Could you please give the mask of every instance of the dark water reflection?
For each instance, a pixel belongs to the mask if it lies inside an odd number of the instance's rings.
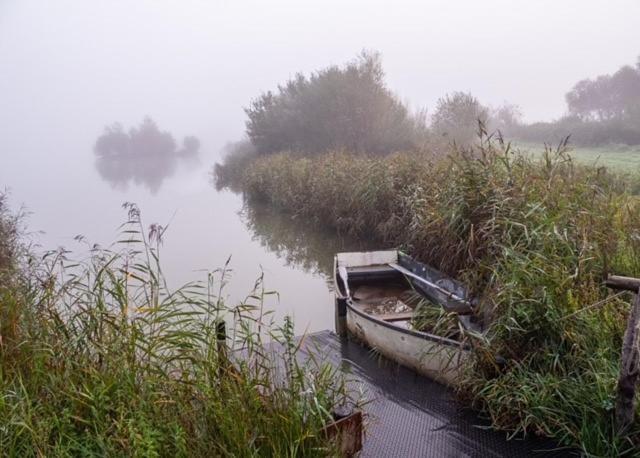
[[[372,242],[337,235],[334,231],[322,229],[316,224],[277,210],[263,203],[245,199],[240,215],[247,228],[253,235],[253,239],[258,241],[262,247],[275,254],[288,265],[312,274],[319,274],[330,281],[333,273],[333,261],[335,253],[343,251],[361,251],[375,249],[382,249],[380,245]]]
[[[99,175],[113,187],[117,189],[126,190],[130,183],[144,186],[152,193],[157,193],[165,179],[174,175],[180,162],[189,165],[196,165],[198,161],[200,142],[196,137],[190,136],[184,138],[180,149],[171,134],[165,131],[161,131],[153,120],[147,116],[138,128],[132,128],[126,133],[121,124],[117,123],[106,127],[104,133],[95,141],[94,152],[97,157],[95,165]]]

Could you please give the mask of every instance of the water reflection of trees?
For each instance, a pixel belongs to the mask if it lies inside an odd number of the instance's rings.
[[[276,210],[264,204],[246,199],[240,214],[246,226],[253,234],[253,238],[270,251],[275,253],[278,257],[285,260],[287,264],[300,268],[307,272],[317,273],[329,279],[333,276],[333,260],[335,253],[343,251],[356,251],[372,249],[373,245],[369,242],[338,236],[334,232],[319,229],[317,225],[295,218],[290,215]]]
[[[125,188],[131,183],[144,185],[153,193],[157,192],[166,178],[174,174],[180,161],[195,161],[199,155],[200,143],[196,137],[190,136],[184,138],[180,149],[173,137],[169,132],[159,130],[156,123],[148,117],[136,128],[132,128],[126,133],[121,124],[117,123],[106,127],[104,133],[98,138],[94,147],[94,152],[97,156],[96,167],[101,177],[115,187],[120,188]]]

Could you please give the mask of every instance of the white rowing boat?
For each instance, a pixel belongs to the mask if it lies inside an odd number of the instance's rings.
[[[429,266],[418,262],[396,250],[383,251],[339,253],[335,256],[334,275],[336,302],[336,331],[342,335],[348,333],[390,359],[409,367],[428,377],[448,385],[456,385],[464,363],[469,356],[469,349],[462,341],[414,329],[412,323],[414,312],[410,298],[418,295],[450,312],[455,312],[460,319],[462,329],[472,328],[470,317],[466,316],[472,312],[473,306],[463,285]]]

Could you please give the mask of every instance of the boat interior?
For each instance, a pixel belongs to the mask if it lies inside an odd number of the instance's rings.
[[[401,327],[409,328],[416,307],[420,301],[427,300],[418,294],[405,275],[388,265],[376,265],[363,267],[348,268],[348,288],[352,306],[363,312],[379,319]]]
[[[416,262],[399,251],[386,251],[355,253],[339,253],[336,258],[335,287],[342,297],[348,297],[352,307],[367,314],[396,326],[412,330],[414,314],[418,305],[435,307],[429,314],[437,314],[442,310],[458,313],[458,318],[467,329],[480,330],[470,313],[472,305],[466,298],[466,293],[462,285],[429,266]]]

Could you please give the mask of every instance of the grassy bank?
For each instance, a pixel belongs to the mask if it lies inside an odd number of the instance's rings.
[[[640,207],[618,178],[606,170],[575,164],[562,148],[534,157],[512,153],[508,145],[485,141],[478,147],[437,158],[422,154],[396,154],[381,158],[335,153],[311,157],[280,154],[266,156],[253,162],[242,175],[242,187],[247,195],[337,231],[378,241],[381,246],[399,246],[421,259],[465,281],[480,300],[478,313],[487,333],[473,338],[475,357],[469,368],[462,394],[488,413],[496,427],[518,432],[544,434],[593,455],[635,454],[640,442],[640,427],[637,423],[628,436],[618,438],[613,429],[613,401],[622,335],[629,307],[626,295],[611,296],[601,283],[607,272],[630,275],[640,275]],[[506,366],[500,369],[497,357],[507,358]]]
[[[640,173],[640,146],[615,145],[595,147],[577,146],[572,147],[570,155],[577,163],[589,166],[604,166],[618,172],[636,174]],[[544,151],[544,145],[533,143],[516,141],[517,146],[524,151],[530,151],[534,154]]]
[[[259,282],[245,304],[228,308],[220,298],[227,271],[210,272],[206,281],[190,283],[173,292],[166,287],[159,258],[163,229],[154,225],[147,236],[135,206],[128,206],[129,221],[123,226],[122,239],[110,249],[93,248],[87,258],[80,262],[72,261],[66,251],[56,251],[37,259],[21,248],[17,220],[7,211],[4,198],[0,199],[0,232],[3,236],[0,248],[0,455],[11,456],[322,456],[334,454],[330,444],[320,433],[332,407],[346,401],[342,380],[328,365],[296,361],[291,322],[285,322],[281,328],[269,328],[261,322],[260,309],[265,292]],[[267,332],[288,350],[279,356],[271,352],[261,336]],[[218,331],[219,320],[226,317],[228,339],[221,344]],[[244,348],[242,360],[233,357],[235,348]]]

